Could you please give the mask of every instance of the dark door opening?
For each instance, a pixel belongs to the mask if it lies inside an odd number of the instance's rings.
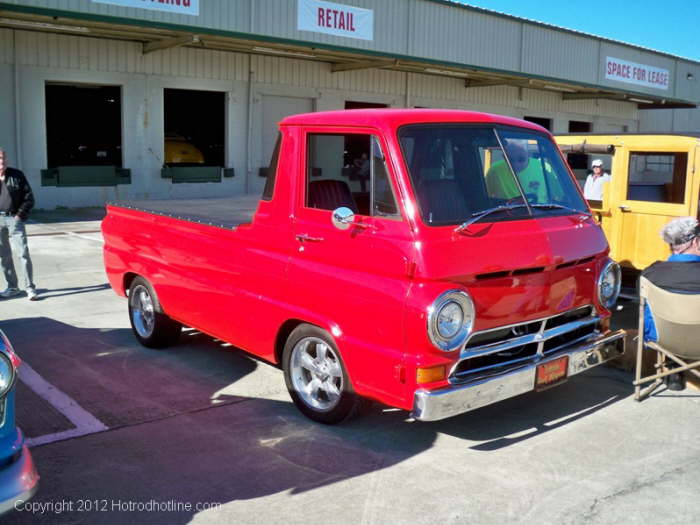
[[[362,109],[383,108],[387,108],[388,106],[387,104],[377,103],[364,102],[360,101],[345,101],[345,110],[354,109]]]
[[[552,119],[530,116],[524,116],[523,119],[530,122],[537,124],[543,127],[549,131],[551,131]]]
[[[72,85],[47,83],[45,88],[47,148],[48,169],[62,166],[109,166],[122,167],[121,98],[121,90],[120,86]]]
[[[173,166],[216,166],[223,167],[225,163],[225,125],[226,121],[225,100],[225,93],[221,92],[175,89],[164,89],[164,120],[165,164]]]
[[[588,168],[588,154],[570,154],[567,155],[567,161],[572,170],[574,170],[577,174],[583,172],[585,178],[585,174]],[[569,133],[583,133],[590,132],[592,127],[590,122],[578,121],[569,121],[568,129]]]

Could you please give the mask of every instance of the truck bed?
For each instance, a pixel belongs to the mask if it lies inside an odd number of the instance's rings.
[[[228,229],[234,229],[239,225],[251,222],[259,201],[259,195],[241,195],[241,196],[222,198],[207,198],[176,200],[141,200],[112,202],[108,205],[121,207],[175,218],[187,221],[200,223]]]

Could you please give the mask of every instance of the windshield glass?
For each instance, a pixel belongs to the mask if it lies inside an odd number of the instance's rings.
[[[589,213],[587,208],[556,148],[548,137],[532,132],[512,129],[443,124],[405,126],[399,130],[399,139],[424,223],[432,225],[456,225],[474,218],[488,210],[478,221],[488,222],[577,213]]]

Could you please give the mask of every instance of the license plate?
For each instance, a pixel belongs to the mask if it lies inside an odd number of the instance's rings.
[[[550,387],[565,381],[567,377],[568,365],[568,356],[562,356],[560,358],[538,365],[536,371],[535,390],[542,390]]]

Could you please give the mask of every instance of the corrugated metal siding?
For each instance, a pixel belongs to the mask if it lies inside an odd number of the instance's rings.
[[[540,27],[524,25],[523,30],[522,63],[522,71],[530,74],[542,76],[551,76],[594,84],[598,81],[599,57],[599,42],[592,39],[570,35]]]
[[[374,41],[366,41],[310,32],[301,32],[296,29],[297,4],[295,0],[200,0],[200,15],[196,17],[95,3],[89,0],[4,0],[13,4],[87,13],[107,17],[127,18],[227,31],[249,33],[342,47],[432,59],[438,62],[449,62],[583,82],[640,92],[660,93],[655,89],[604,80],[603,61],[606,55],[669,69],[674,77],[669,96],[700,100],[700,92],[694,84],[677,87],[676,67],[698,66],[691,62],[589,36],[558,30],[524,20],[423,0],[342,0],[337,3],[373,9],[375,18]]]
[[[249,56],[245,54],[190,48],[175,48],[142,55],[140,44],[129,42],[16,30],[18,65],[46,68],[119,73],[129,73],[229,81],[247,81]],[[522,90],[522,101],[518,88],[499,86],[484,88],[465,88],[463,80],[424,74],[409,74],[409,104],[414,99],[428,100],[434,105],[477,109],[481,106],[507,109],[511,115],[511,108],[526,108],[529,113],[574,113],[586,115],[603,115],[628,119],[638,119],[635,104],[601,100],[582,100],[564,101],[559,93],[536,90]],[[256,83],[352,93],[369,93],[397,96],[396,105],[402,105],[406,93],[406,73],[377,69],[371,69],[332,73],[328,63],[260,55],[251,55],[250,62]],[[0,31],[0,41],[12,43],[12,30]],[[11,53],[6,51],[1,55],[11,62]]]
[[[13,34],[12,30],[4,29],[0,29],[0,64],[10,64],[14,63],[14,56],[13,58],[14,51],[13,38]]]
[[[410,44],[408,54],[423,57],[499,69],[508,69],[518,71],[520,67],[520,57],[521,23],[455,7],[451,7],[428,2],[415,3],[411,16],[412,20]]]
[[[143,55],[139,43],[25,31],[17,31],[18,65],[50,68],[123,73],[138,73],[223,80],[247,80],[247,55],[242,54],[191,48],[175,48]]]
[[[700,97],[700,64],[693,64],[683,61],[678,61],[676,67],[675,90],[675,97],[688,100],[698,100]],[[691,75],[690,79],[687,75]]]
[[[280,84],[298,87],[364,92],[369,92],[381,94],[401,94],[405,89],[405,74],[400,72],[372,69],[361,70],[349,72],[331,73],[329,64],[293,59],[253,55],[251,66],[255,74],[255,81],[264,84]]]

